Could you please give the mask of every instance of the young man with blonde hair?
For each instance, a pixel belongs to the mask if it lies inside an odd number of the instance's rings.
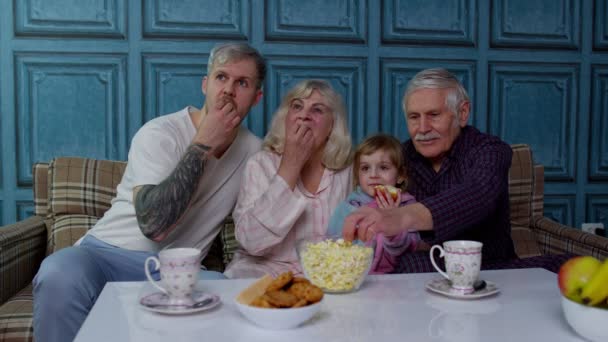
[[[128,156],[128,164],[111,207],[104,216],[75,246],[58,251],[44,260],[34,280],[34,336],[37,341],[72,341],[107,281],[145,281],[144,261],[164,249],[175,247],[192,247],[200,249],[203,257],[207,254],[214,239],[220,231],[224,219],[233,209],[240,185],[240,178],[247,159],[261,148],[261,140],[239,124],[263,95],[261,88],[266,72],[265,61],[255,49],[243,43],[217,45],[210,53],[207,73],[202,82],[202,93],[207,97],[202,110],[189,106],[177,112],[159,117],[146,123],[134,136]],[[200,277],[206,279],[223,278],[219,272],[202,271]],[[153,276],[160,278],[157,270]]]

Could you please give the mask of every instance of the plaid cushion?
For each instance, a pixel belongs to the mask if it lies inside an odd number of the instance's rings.
[[[512,162],[509,173],[509,194],[511,222],[523,226],[530,226],[531,220],[531,211],[533,175],[532,171],[533,169],[532,155],[528,146],[523,144],[511,145],[513,152]]]
[[[223,272],[225,270],[225,266],[223,260],[223,250],[221,242],[221,236],[219,233],[213,241],[212,245],[208,253],[202,262],[202,265],[206,267],[207,270],[211,270],[219,272]]]
[[[25,286],[30,283],[36,272],[44,256],[44,251],[46,240],[46,229],[43,220],[36,215],[25,220],[3,227],[0,232],[0,303],[2,303],[15,294]]]
[[[0,340],[9,342],[12,341],[33,341],[33,318],[33,304],[32,285],[30,284],[7,302],[0,307]]]
[[[608,239],[600,236],[583,232],[561,224],[544,217],[536,217],[534,223],[536,228],[535,232],[539,246],[543,254],[549,254],[551,255],[560,254],[591,255],[601,260],[608,258]]]
[[[65,215],[61,216],[56,216],[50,227],[47,245],[47,254],[50,254],[63,248],[71,246],[87,232],[91,228],[97,223],[98,218],[96,217],[85,215]]]
[[[220,236],[223,248],[223,258],[224,266],[228,265],[232,259],[238,247],[238,243],[235,237],[235,224],[233,219],[230,214],[224,221],[224,227],[221,232]]]
[[[536,241],[536,237],[530,228],[532,220],[533,204],[533,190],[541,190],[540,196],[535,193],[535,199],[539,199],[542,201],[542,179],[537,183],[535,181],[535,169],[533,165],[532,153],[528,145],[520,144],[512,145],[513,155],[512,162],[509,173],[509,190],[511,225],[511,234],[514,244],[516,254],[521,258],[541,255]],[[540,184],[540,188],[536,189],[536,184]],[[539,205],[542,209],[542,203]]]
[[[48,212],[48,175],[49,163],[35,163],[33,169],[32,173],[34,179],[33,190],[35,209],[35,215],[39,216],[46,217]]]
[[[532,257],[541,255],[535,235],[529,227],[525,227],[516,225],[511,225],[511,235],[514,242],[515,248],[516,253],[518,257],[523,258]]]
[[[542,217],[544,214],[543,209],[544,211],[544,166],[540,164],[536,164],[534,167],[534,182],[533,186],[532,209],[532,213],[534,217]]]
[[[102,217],[105,212],[110,207],[111,201],[116,195],[116,188],[121,179],[126,167],[126,162],[100,160],[70,157],[54,159],[49,166],[51,181],[49,192],[49,205],[52,215],[58,216],[68,214],[80,214],[97,217]]]

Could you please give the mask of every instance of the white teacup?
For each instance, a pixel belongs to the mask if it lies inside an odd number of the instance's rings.
[[[160,252],[158,257],[152,256],[147,258],[144,265],[146,276],[153,286],[169,296],[169,301],[173,304],[191,305],[193,303],[192,296],[193,291],[198,279],[198,274],[200,270],[201,255],[201,251],[195,248],[170,248]],[[160,268],[161,281],[157,282],[152,278],[148,265],[152,260],[155,264],[154,269],[157,270]]]
[[[451,281],[451,287],[453,291],[464,294],[468,294],[474,292],[473,284],[478,279],[481,263],[481,253],[483,244],[481,242],[462,240],[456,240],[452,241],[447,241],[443,243],[443,248],[438,245],[434,245],[430,250],[430,258],[432,263],[435,268],[442,276]],[[433,255],[434,249],[439,249],[440,253],[439,257],[444,257],[445,260],[446,272],[442,271],[435,262]]]

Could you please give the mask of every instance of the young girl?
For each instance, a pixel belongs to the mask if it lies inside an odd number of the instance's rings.
[[[353,177],[356,189],[342,202],[338,206],[331,217],[328,232],[328,236],[341,236],[345,218],[359,207],[364,206],[383,208],[392,208],[415,203],[414,197],[406,192],[400,192],[405,188],[407,175],[400,142],[394,137],[382,134],[378,134],[368,138],[357,147],[354,158],[353,171]],[[415,250],[420,240],[419,233],[415,232],[403,232],[398,235],[389,237],[380,234],[376,234],[376,250],[370,273],[380,274],[392,272],[396,265],[398,256],[406,252],[410,252]],[[377,189],[380,186],[397,186],[397,196],[393,197],[386,189]]]

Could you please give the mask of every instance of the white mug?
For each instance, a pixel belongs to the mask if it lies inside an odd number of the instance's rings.
[[[201,251],[195,248],[170,248],[160,252],[158,257],[152,256],[147,258],[144,265],[146,275],[151,284],[169,297],[169,303],[174,304],[190,305],[193,303],[192,296],[193,291],[198,279],[198,274],[200,270],[201,255]],[[155,265],[153,269],[158,270],[160,267],[161,282],[155,281],[151,275],[148,265],[153,261]]]
[[[462,240],[456,240],[452,241],[447,241],[443,243],[443,248],[438,245],[434,245],[430,250],[430,258],[434,267],[442,276],[451,281],[451,289],[457,293],[468,294],[474,292],[473,284],[478,279],[481,263],[481,253],[483,244],[481,242]],[[434,249],[439,249],[440,253],[439,257],[444,257],[445,260],[446,272],[442,271],[435,262],[433,255]]]

